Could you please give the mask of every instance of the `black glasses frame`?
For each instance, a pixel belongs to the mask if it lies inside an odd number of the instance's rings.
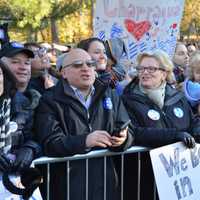
[[[155,73],[155,72],[160,70],[161,71],[165,71],[165,69],[151,66],[145,67],[141,66],[137,66],[136,69],[138,72],[139,73],[143,73],[145,70],[149,73]]]

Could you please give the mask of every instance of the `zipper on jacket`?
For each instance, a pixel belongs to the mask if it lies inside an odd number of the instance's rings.
[[[92,127],[90,121],[90,115],[88,110],[87,109],[87,113],[88,123],[89,131],[92,132]]]
[[[162,113],[165,117],[166,115],[165,111],[162,111]]]

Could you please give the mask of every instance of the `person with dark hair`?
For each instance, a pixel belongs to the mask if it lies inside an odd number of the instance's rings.
[[[20,178],[22,185],[23,183],[24,188],[18,188],[13,182],[9,180],[9,173],[15,173],[15,168],[12,161],[15,159],[16,155],[15,156],[16,149],[13,148],[13,144],[14,142],[12,136],[13,132],[15,132],[17,128],[17,123],[13,122],[10,115],[11,113],[11,104],[12,98],[15,94],[16,90],[16,79],[7,66],[0,60],[0,174],[2,182],[5,188],[12,193],[22,195],[23,199],[29,199],[35,189],[40,185],[42,177],[41,177],[40,173],[37,169],[33,168],[25,168],[19,172]]]
[[[0,56],[1,60],[6,64],[13,75],[16,79],[15,83],[17,90],[16,94],[12,97],[10,115],[11,121],[15,122],[16,129],[12,134],[12,142],[10,152],[12,156],[7,160],[12,164],[12,169],[15,171],[20,171],[25,168],[29,167],[33,159],[41,155],[41,150],[40,146],[33,140],[34,136],[32,130],[34,109],[36,108],[39,102],[40,94],[35,90],[26,90],[27,86],[30,79],[31,69],[31,60],[34,56],[33,52],[25,48],[22,44],[15,42],[6,42],[2,47],[0,51]],[[10,170],[9,168],[5,168],[5,170]]]
[[[90,47],[90,45],[91,43],[96,41],[102,43],[104,46],[104,43],[101,39],[94,37],[90,38],[87,39],[83,40],[82,40],[77,44],[77,48],[79,48],[83,49],[88,52],[88,51]]]
[[[12,143],[11,135],[11,131],[9,131],[10,127],[10,118],[11,102],[11,98],[15,93],[16,89],[15,84],[15,78],[9,70],[5,64],[0,61],[0,170],[1,172],[7,169],[10,163],[6,157],[8,152],[10,151]]]
[[[3,76],[0,82],[1,83],[0,94],[1,97],[12,97],[14,96],[17,89],[16,88],[16,79],[15,77],[9,69],[7,65],[0,60],[1,75],[3,75]]]
[[[184,43],[178,42],[177,42],[173,58],[174,69],[173,70],[175,77],[178,90],[181,86],[182,89],[182,83],[184,82],[185,78],[188,68],[189,61],[189,57],[187,48]]]
[[[117,82],[122,80],[125,78],[125,74],[123,70],[120,71],[117,67],[109,66],[108,65],[108,58],[106,53],[106,49],[103,41],[98,38],[94,37],[95,38],[90,38],[80,41],[77,45],[78,48],[81,48],[88,52],[97,63],[96,71],[98,76],[97,76],[99,80],[100,80],[104,83],[112,87],[113,88],[115,88]]]
[[[53,68],[51,67],[50,60],[47,54],[47,50],[43,47],[42,47],[37,43],[32,43],[26,43],[24,44],[25,48],[29,49],[34,52],[34,57],[31,61],[31,78],[29,82],[28,88],[37,90],[41,95],[49,88],[55,85],[54,80],[54,79],[52,75],[53,73]]]
[[[195,43],[188,43],[187,46],[188,53],[189,57],[196,51],[197,51],[197,49]]]

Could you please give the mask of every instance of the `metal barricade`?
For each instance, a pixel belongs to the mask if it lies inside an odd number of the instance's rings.
[[[138,169],[137,188],[137,200],[140,200],[140,192],[141,172],[141,154],[142,152],[146,152],[150,149],[144,147],[136,146],[134,146],[123,152],[114,152],[107,150],[102,150],[92,151],[86,154],[80,154],[72,156],[66,157],[50,158],[52,157],[42,157],[35,160],[34,160],[33,164],[36,165],[47,165],[47,184],[46,188],[47,192],[47,200],[50,200],[50,165],[53,164],[62,162],[66,162],[67,166],[66,165],[67,179],[67,200],[71,200],[70,197],[70,175],[69,177],[70,171],[70,163],[71,161],[80,160],[85,160],[85,165],[86,173],[85,171],[86,176],[85,183],[86,181],[85,196],[85,200],[88,200],[88,173],[89,175],[88,167],[88,163],[89,159],[102,157],[104,160],[104,199],[102,200],[106,200],[106,173],[107,157],[110,156],[120,156],[121,158],[121,175],[120,173],[121,181],[121,185],[120,200],[123,200],[124,186],[124,155],[127,154],[137,154],[138,161],[137,165]],[[154,194],[154,200],[156,200],[156,196]],[[156,191],[156,185],[153,192]]]

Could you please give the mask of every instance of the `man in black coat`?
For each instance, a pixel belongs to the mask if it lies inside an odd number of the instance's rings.
[[[33,119],[34,111],[37,106],[39,102],[40,95],[37,91],[33,90],[26,90],[28,83],[30,79],[31,71],[31,60],[34,56],[33,52],[27,49],[21,44],[17,42],[8,42],[3,45],[0,51],[0,57],[2,61],[6,64],[16,79],[16,87],[17,91],[14,96],[11,100],[11,109],[10,118],[14,123],[16,127],[15,131],[11,133],[12,138],[11,141],[11,148],[8,155],[2,155],[4,159],[3,168],[5,168],[1,171],[7,171],[11,166],[13,169],[13,171],[20,171],[25,168],[29,167],[33,160],[41,155],[41,148],[39,144],[33,140],[34,136],[32,131]],[[9,164],[12,163],[12,165]]]
[[[133,136],[129,132],[128,127],[114,135],[114,130],[129,120],[128,115],[120,99],[110,88],[95,80],[95,63],[86,51],[79,49],[73,49],[68,53],[64,59],[61,72],[63,79],[54,87],[47,91],[41,99],[39,107],[37,111],[35,126],[39,142],[43,145],[44,151],[47,156],[67,156],[77,154],[84,154],[91,150],[107,148],[117,151],[122,151],[128,148],[133,143]],[[88,194],[88,200],[102,200],[104,196],[104,165],[103,158],[89,159]],[[86,181],[85,172],[85,160],[79,160],[70,163],[70,199],[77,200],[85,199],[85,185]],[[56,164],[51,172],[50,183],[50,199],[57,199],[62,200],[66,199],[66,183],[67,177],[65,164]],[[115,200],[119,198],[118,192],[118,188],[114,166],[111,157],[107,157],[106,179],[107,183],[106,195],[108,200],[114,199]]]

